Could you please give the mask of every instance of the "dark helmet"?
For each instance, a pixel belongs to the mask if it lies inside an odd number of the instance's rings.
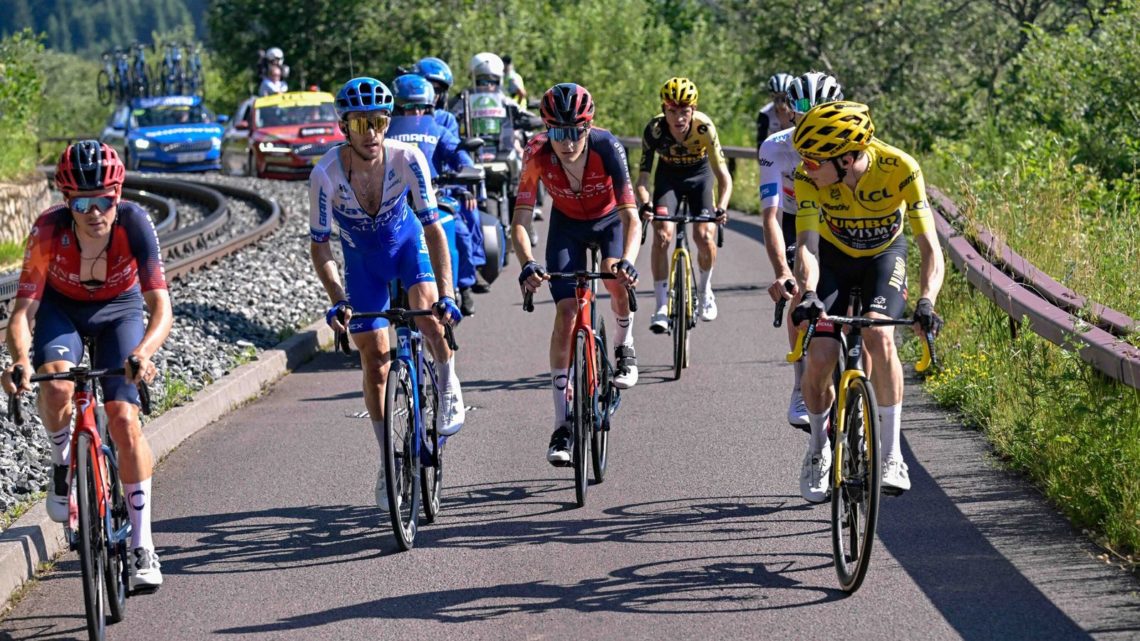
[[[82,140],[68,146],[61,155],[56,166],[55,183],[58,190],[64,193],[86,191],[95,191],[121,186],[125,178],[125,168],[116,151],[108,145],[97,140]]]
[[[595,107],[590,93],[582,86],[572,83],[560,83],[550,88],[544,95],[541,101],[540,112],[543,122],[549,127],[579,126],[591,123],[594,117]]]

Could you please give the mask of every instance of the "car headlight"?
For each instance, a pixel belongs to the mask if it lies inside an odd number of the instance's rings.
[[[133,141],[135,147],[140,150],[145,150],[151,147],[151,143],[148,139],[140,138]]]
[[[221,138],[216,137],[211,139],[212,148],[215,149],[220,149],[221,147]]]
[[[259,143],[259,150],[263,153],[289,153],[292,151],[290,147],[276,143],[272,141],[267,141]]]

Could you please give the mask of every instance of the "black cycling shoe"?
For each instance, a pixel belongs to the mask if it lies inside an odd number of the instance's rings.
[[[557,467],[563,467],[571,465],[571,455],[572,435],[568,426],[562,424],[551,436],[549,448],[547,455],[547,461]]]
[[[461,305],[460,309],[463,316],[466,317],[473,316],[475,313],[474,293],[471,287],[470,287],[460,289]]]
[[[476,271],[476,281],[471,289],[476,293],[482,294],[490,292],[491,286],[483,277],[482,274]]]

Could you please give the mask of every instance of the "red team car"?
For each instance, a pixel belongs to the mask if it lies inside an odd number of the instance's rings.
[[[314,163],[328,150],[346,139],[339,128],[332,94],[324,92],[306,91],[285,93],[250,99],[242,103],[224,133],[222,143],[222,170],[228,173],[268,178],[293,179],[306,179]]]

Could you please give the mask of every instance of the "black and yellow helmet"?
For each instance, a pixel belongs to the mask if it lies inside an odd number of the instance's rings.
[[[683,106],[690,106],[694,107],[697,105],[699,93],[696,85],[689,78],[673,77],[664,83],[660,91],[660,97],[662,102]]]
[[[851,151],[860,151],[868,147],[874,134],[874,127],[868,105],[849,101],[838,101],[818,105],[807,112],[795,130],[792,142],[797,152],[802,156],[818,160],[825,160],[837,157]]]

